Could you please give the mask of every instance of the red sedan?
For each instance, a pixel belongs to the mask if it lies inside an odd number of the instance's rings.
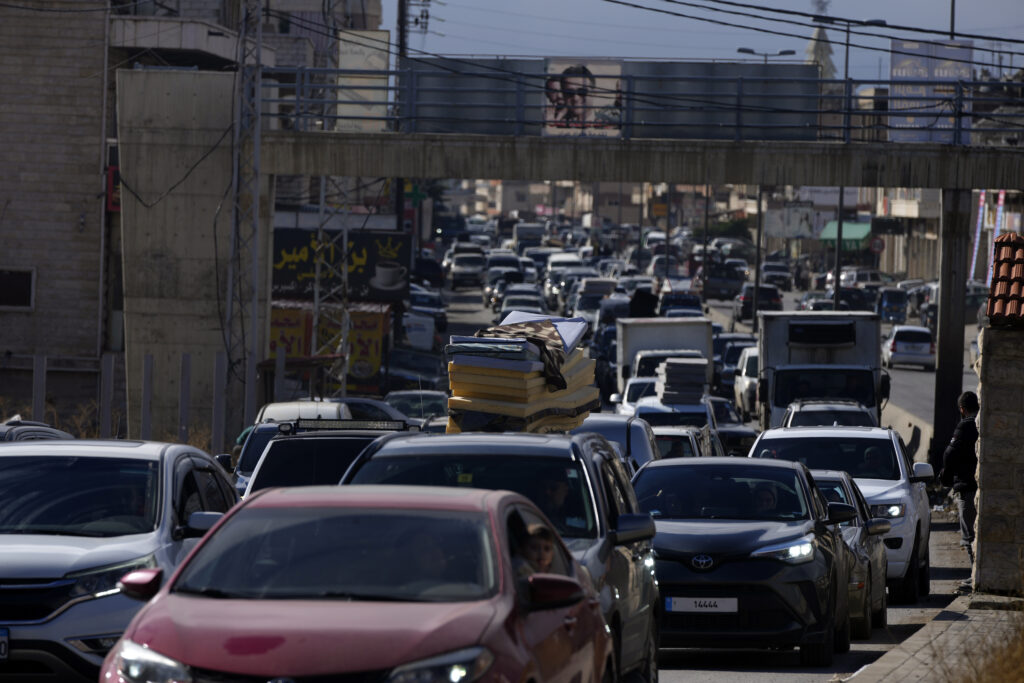
[[[139,570],[124,577],[120,585],[125,594],[148,601],[105,660],[100,681],[121,682],[295,680],[346,675],[344,680],[414,683],[421,681],[595,681],[611,679],[611,644],[594,588],[540,511],[526,497],[506,491],[412,487],[363,486],[272,489],[255,494],[224,517],[162,588],[160,570]]]

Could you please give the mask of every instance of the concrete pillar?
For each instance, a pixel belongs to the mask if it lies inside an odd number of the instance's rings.
[[[976,529],[976,561],[973,578],[976,591],[1019,594],[1024,593],[1024,500],[1024,450],[1020,446],[1024,433],[1024,414],[1021,409],[1024,399],[1024,331],[986,328],[981,332],[980,345],[981,354],[979,380],[980,411],[977,420],[979,432],[977,477],[979,485],[977,499],[978,515]]]
[[[963,371],[966,280],[970,250],[969,209],[967,205],[970,195],[968,191],[943,189],[942,194],[943,209],[940,237],[940,280],[936,346],[937,356],[933,418],[933,441],[929,450],[929,460],[937,470],[941,467],[942,453],[959,419],[957,400],[962,390]]]

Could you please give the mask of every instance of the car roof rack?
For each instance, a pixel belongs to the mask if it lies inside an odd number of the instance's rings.
[[[412,426],[402,420],[354,420],[332,419],[315,419],[309,418],[279,423],[278,429],[281,434],[292,434],[302,431],[345,430],[375,430],[398,431],[412,431]]]

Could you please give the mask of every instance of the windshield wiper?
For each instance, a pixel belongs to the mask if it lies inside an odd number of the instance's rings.
[[[343,599],[351,601],[370,601],[393,602],[429,602],[429,600],[407,596],[361,593],[357,593],[342,591],[321,591],[315,595],[305,596],[294,596],[297,600],[305,597],[320,598],[330,598]]]
[[[245,595],[226,591],[221,589],[209,587],[203,588],[179,587],[174,590],[175,593],[194,595],[218,599],[242,599],[252,597]]]

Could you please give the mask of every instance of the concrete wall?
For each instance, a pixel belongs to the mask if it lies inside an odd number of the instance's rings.
[[[104,69],[103,57],[104,19],[103,12],[79,12],[74,15],[74,30],[52,13],[5,7],[0,15],[0,128],[3,132],[3,166],[0,175],[0,269],[33,267],[35,271],[35,310],[0,311],[0,353],[29,354],[44,351],[51,356],[98,357],[101,247],[101,213],[104,185],[101,167],[103,134],[100,117]],[[80,7],[77,2],[51,2],[46,7],[70,9]]]
[[[119,137],[122,181],[135,192],[122,191],[122,222],[129,436],[138,436],[143,356],[154,355],[153,438],[164,439],[176,434],[181,352],[191,353],[191,423],[209,425],[212,408],[215,354],[226,348],[222,324],[232,225],[232,123],[233,73],[119,70],[117,76]],[[266,284],[269,280],[268,239],[261,245],[264,292],[257,314],[266,321]],[[262,191],[264,238],[269,234],[266,206],[271,205],[264,179]],[[240,416],[228,423],[228,437],[233,437],[241,427]],[[266,358],[265,338],[255,348],[259,360]],[[242,258],[243,274],[248,276],[248,258]],[[239,396],[228,404],[239,409]],[[244,361],[237,370],[244,375]]]
[[[976,563],[974,573],[974,587],[982,592],[1024,594],[1024,469],[1024,411],[1024,330],[985,328],[981,335],[981,366],[979,390],[980,410],[978,424],[980,437],[978,448],[978,519],[976,529]]]

